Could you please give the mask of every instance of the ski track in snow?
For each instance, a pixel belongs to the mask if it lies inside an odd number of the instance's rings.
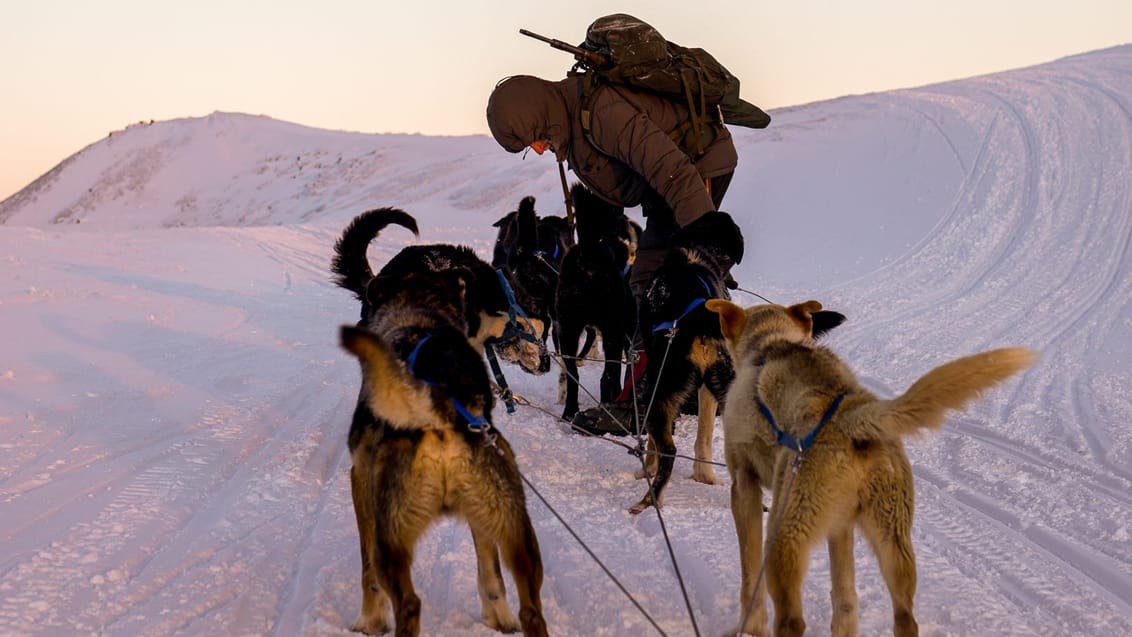
[[[903,335],[919,322],[938,322],[941,316],[954,318],[957,326],[982,323],[974,341],[955,338],[959,355],[995,343],[1027,343],[1066,368],[1053,374],[1049,365],[1027,373],[1008,403],[1040,402],[1035,396],[1066,394],[1066,419],[1054,433],[1080,438],[1082,445],[1068,457],[995,433],[997,417],[982,422],[954,416],[936,440],[927,441],[938,457],[923,458],[922,442],[911,443],[920,500],[916,514],[925,540],[918,543],[921,563],[937,551],[970,579],[997,578],[1017,607],[986,627],[986,634],[1123,634],[1132,615],[1132,585],[1128,569],[1132,551],[1097,533],[1122,527],[1130,511],[1132,475],[1127,464],[1109,460],[1113,439],[1095,422],[1088,372],[1076,364],[1098,346],[1091,334],[1118,323],[1122,299],[1128,299],[1129,240],[1132,235],[1132,211],[1126,181],[1112,197],[1104,178],[1120,179],[1132,171],[1132,120],[1127,99],[1090,81],[1072,78],[1064,86],[1043,82],[1043,90],[1023,89],[1017,93],[1052,102],[1038,105],[1011,97],[1010,77],[994,77],[983,106],[991,113],[986,135],[952,209],[918,251],[871,279],[871,289],[881,298],[903,283],[906,289],[895,295],[916,308],[870,323],[847,340],[850,350],[862,349],[884,330]],[[1094,136],[1076,137],[1074,131],[1045,128],[1026,111],[1047,113],[1054,109],[1095,117],[1105,125]],[[938,275],[936,254],[960,254],[964,243],[988,247],[961,262],[919,293],[906,287],[913,282],[925,283]],[[1065,204],[1058,185],[1092,204],[1060,215],[1054,206]],[[1091,611],[1099,605],[1110,605],[1122,619],[1107,624]],[[1095,163],[1065,166],[1056,157],[1095,157]],[[1107,519],[1084,519],[1070,511],[1112,515]],[[1112,147],[1092,156],[1084,145]],[[964,210],[972,201],[985,203],[983,210]],[[1001,180],[982,193],[991,174]],[[1034,489],[1047,482],[1059,485],[1057,490]],[[1030,614],[1037,617],[1019,625],[1013,620]],[[996,237],[990,242],[968,241],[971,237]],[[1072,178],[1048,172],[1069,169]],[[1068,241],[1042,241],[1051,235]],[[1002,409],[978,409],[992,415]],[[1001,164],[990,169],[988,157]],[[968,227],[976,219],[985,226]]]
[[[46,348],[12,341],[15,364],[0,360],[0,431],[0,635],[347,635],[360,606],[357,535],[350,496],[346,435],[359,381],[356,362],[336,348],[337,326],[357,320],[356,300],[328,282],[330,251],[342,223],[318,220],[317,211],[363,200],[341,218],[396,200],[410,212],[456,211],[422,220],[422,241],[460,240],[486,255],[495,236],[490,224],[524,194],[515,180],[539,181],[553,197],[557,175],[530,163],[481,177],[477,152],[431,162],[365,163],[373,154],[355,149],[342,183],[312,176],[300,191],[339,198],[296,208],[279,218],[319,224],[78,234],[0,225],[13,278],[0,280],[0,312]],[[1106,362],[1107,351],[1129,340],[1132,250],[1132,47],[1026,70],[812,106],[784,114],[776,143],[810,139],[835,115],[917,123],[880,144],[937,143],[959,172],[950,202],[897,259],[811,295],[850,317],[828,340],[878,395],[893,396],[934,365],[989,347],[1023,344],[1041,351],[1041,363],[930,435],[906,442],[916,477],[917,614],[924,637],[960,635],[1132,635],[1132,443],[1128,372]],[[700,635],[719,635],[739,617],[737,554],[726,469],[716,467],[719,486],[694,483],[689,460],[677,459],[660,522],[654,512],[626,513],[647,487],[632,476],[639,462],[611,440],[582,438],[543,412],[523,406],[513,415],[497,404],[494,423],[513,446],[523,473],[668,636],[694,634],[664,536],[667,531]],[[653,627],[530,490],[528,502],[544,560],[543,607],[553,635],[608,636],[655,634]],[[413,575],[422,603],[422,635],[494,635],[481,621],[471,535],[458,520],[436,524],[417,545]],[[862,635],[891,633],[891,608],[872,553],[858,541],[857,572]],[[829,635],[829,559],[817,546],[803,592],[808,634]],[[512,389],[538,407],[557,414],[555,373],[536,378],[505,367]],[[376,267],[410,241],[406,232],[390,229],[369,250]],[[687,417],[677,424],[678,453],[691,455],[695,424]],[[584,386],[597,388],[598,364],[582,367]],[[97,214],[101,199],[85,197],[82,214]],[[745,153],[765,152],[759,145],[737,136]],[[715,459],[722,463],[722,431],[715,431]],[[278,178],[300,172],[289,164],[275,168]],[[761,273],[738,270],[740,281],[757,280]],[[252,205],[239,214],[272,217]],[[471,218],[463,206],[491,209]],[[43,190],[67,179],[60,170]],[[141,178],[118,170],[119,181]]]

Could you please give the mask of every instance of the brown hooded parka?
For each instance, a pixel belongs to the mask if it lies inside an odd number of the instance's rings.
[[[600,196],[613,204],[628,207],[639,205],[655,191],[673,213],[676,224],[683,227],[717,207],[705,186],[705,180],[733,173],[738,156],[728,130],[718,122],[711,123],[714,135],[701,157],[694,162],[667,134],[689,119],[686,106],[661,97],[613,85],[602,88],[593,100],[590,132],[596,147],[585,137],[581,119],[585,78],[577,74],[556,82],[522,75],[506,78],[495,87],[487,105],[487,121],[494,138],[505,149],[516,154],[538,140],[550,140],[559,161],[564,160],[581,181]],[[716,202],[723,193],[716,193]]]

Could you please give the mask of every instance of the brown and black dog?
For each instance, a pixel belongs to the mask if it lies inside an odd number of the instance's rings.
[[[467,268],[455,267],[376,276],[365,283],[363,320],[359,327],[343,326],[341,345],[360,360],[363,383],[347,442],[352,458],[351,483],[362,557],[362,609],[352,629],[376,636],[395,626],[396,635],[410,636],[419,634],[420,600],[413,588],[411,569],[414,545],[427,528],[442,515],[456,515],[469,523],[477,557],[479,591],[485,624],[497,630],[541,637],[548,634],[539,599],[543,574],[538,541],[526,510],[522,481],[511,447],[491,426],[493,394],[482,356],[469,342],[467,288],[474,275]],[[508,605],[500,567],[500,554],[514,578],[521,607],[516,621]]]
[[[656,453],[649,456],[645,472],[654,476],[648,492],[628,511],[638,513],[655,504],[661,506],[664,488],[671,476],[676,448],[673,436],[674,420],[687,400],[698,391],[698,425],[694,453],[693,479],[706,484],[716,483],[712,462],[712,442],[718,405],[723,401],[734,374],[717,316],[704,306],[713,299],[729,299],[728,280],[730,268],[742,260],[744,249],[742,237],[730,214],[710,211],[697,222],[679,230],[673,238],[673,245],[649,286],[641,312],[641,323],[652,328],[647,343],[648,410],[644,425],[649,437],[649,447]],[[837,312],[825,311],[815,315],[816,333],[825,332],[839,325],[845,317]]]
[[[745,619],[731,632],[768,636],[765,592],[768,588],[775,608],[774,636],[801,636],[805,630],[800,593],[811,549],[824,538],[828,541],[832,582],[832,635],[858,635],[857,600],[854,579],[854,528],[860,528],[876,555],[893,603],[894,635],[905,637],[919,634],[913,610],[917,570],[910,536],[914,506],[913,477],[901,438],[943,426],[946,411],[962,409],[979,394],[1031,365],[1036,355],[1026,348],[1005,348],[964,357],[932,369],[898,397],[882,400],[863,387],[850,369],[832,351],[813,342],[820,302],[810,301],[791,306],[761,305],[744,309],[726,301],[712,300],[706,304],[717,316],[736,370],[723,411],[726,461],[731,478],[731,506],[739,542],[741,569],[740,601]],[[762,488],[767,487],[773,495],[765,554],[766,587],[757,577],[764,557]]]
[[[544,355],[537,370],[522,368],[530,373],[542,373],[550,370],[550,359],[546,346],[555,314],[555,291],[558,285],[559,271],[565,253],[574,242],[573,233],[565,218],[556,216],[539,216],[535,209],[535,197],[527,196],[521,200],[518,208],[496,221],[493,226],[499,228],[493,252],[492,266],[507,280],[519,305],[523,308],[527,318],[539,329],[537,343]],[[515,348],[520,342],[513,340],[494,346],[500,358],[509,362],[517,362],[517,356],[522,353]]]

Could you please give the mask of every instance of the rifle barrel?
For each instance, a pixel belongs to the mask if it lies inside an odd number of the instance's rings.
[[[563,41],[551,38],[520,28],[519,30],[520,34],[539,40],[550,45],[551,47],[574,54],[575,58],[581,61],[588,66],[594,68],[601,68],[609,63],[602,55],[568,43]]]
[[[542,41],[549,44],[553,41],[551,38],[538,34],[522,28],[519,29],[520,34]]]

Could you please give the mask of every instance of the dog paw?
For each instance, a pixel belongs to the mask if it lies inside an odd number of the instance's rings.
[[[643,479],[647,477],[651,479],[655,477],[656,473],[655,467],[652,467],[647,470],[643,469],[637,469],[634,473],[634,478],[638,480]]]
[[[711,485],[720,484],[720,481],[716,478],[713,470],[709,467],[697,464],[693,472],[692,479],[698,482]]]
[[[485,615],[484,621],[487,626],[499,632],[508,634],[520,632],[521,628],[520,622],[513,617],[508,610],[505,614],[497,613],[489,617]]]
[[[756,606],[745,618],[745,625],[737,625],[724,633],[725,637],[771,637],[771,633],[768,629],[768,621],[767,612],[765,606]]]
[[[629,513],[635,515],[640,513],[645,510],[653,507],[653,499],[651,494],[646,496],[640,501],[628,509]]]
[[[393,627],[386,616],[383,613],[368,617],[364,615],[360,615],[351,627],[351,631],[358,632],[368,635],[381,635],[391,630]]]

